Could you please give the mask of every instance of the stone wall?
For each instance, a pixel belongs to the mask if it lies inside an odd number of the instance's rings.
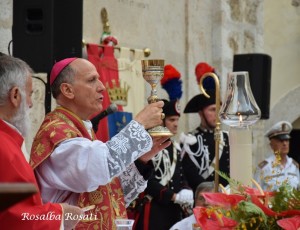
[[[167,0],[163,1],[157,0],[146,1],[138,0],[84,0],[83,37],[87,42],[99,43],[100,37],[103,31],[100,16],[100,11],[104,6],[107,10],[112,34],[118,38],[120,46],[142,49],[146,47],[151,48],[151,58],[162,58],[174,66],[182,73],[184,93],[181,103],[183,108],[189,99],[200,92],[195,80],[194,68],[197,63],[204,61],[216,67],[221,83],[221,94],[224,98],[227,82],[227,74],[232,71],[233,54],[242,53],[266,53],[272,56],[271,113],[271,119],[266,121],[262,120],[253,126],[253,143],[254,165],[266,156],[268,148],[267,141],[263,135],[265,130],[274,122],[281,119],[287,119],[291,122],[297,121],[300,113],[295,107],[296,99],[300,98],[299,91],[300,80],[297,75],[300,71],[299,61],[300,57],[300,7],[292,6],[292,1],[254,0],[191,0],[179,1]],[[0,0],[0,52],[8,53],[7,47],[11,39],[12,15],[12,0]],[[195,114],[188,114],[181,117],[180,126],[181,130],[185,132],[194,128],[199,125],[199,117]],[[43,105],[34,105],[32,114],[32,118],[35,130],[44,114]],[[37,88],[33,96],[34,100],[42,104],[43,85],[35,82]],[[166,96],[164,90],[159,90],[159,95]],[[149,94],[149,88],[147,84],[147,91],[145,95]]]

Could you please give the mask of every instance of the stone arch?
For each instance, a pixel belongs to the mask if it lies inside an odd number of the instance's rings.
[[[297,120],[300,116],[300,86],[297,86],[297,87],[291,90],[286,94],[280,98],[270,111],[270,119],[267,120],[265,124],[265,130],[278,121],[282,120],[286,120],[292,123]]]
[[[253,128],[253,142],[254,140],[253,147],[253,163],[254,169],[258,163],[264,159],[269,156],[271,149],[269,145],[269,141],[264,135],[265,133],[272,125],[281,120],[286,120],[292,123],[297,120],[300,116],[300,86],[298,86],[293,89],[289,91],[277,101],[270,111],[270,118],[267,120],[260,120]]]

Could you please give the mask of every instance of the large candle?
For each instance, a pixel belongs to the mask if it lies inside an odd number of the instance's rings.
[[[250,128],[242,128],[230,127],[229,134],[230,156],[230,176],[231,178],[240,182],[245,185],[251,185],[252,171],[252,133]]]

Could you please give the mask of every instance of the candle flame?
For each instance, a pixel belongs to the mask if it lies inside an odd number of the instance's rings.
[[[237,114],[239,115],[239,126],[242,127],[243,125],[243,118],[241,114]]]

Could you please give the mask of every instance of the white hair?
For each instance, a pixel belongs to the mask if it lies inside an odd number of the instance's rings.
[[[26,83],[28,79],[28,75],[29,77],[33,72],[33,71],[25,62],[20,59],[11,56],[5,55],[1,56],[0,57],[0,106],[2,106],[7,103],[9,92],[13,87],[19,87],[21,91],[22,90],[25,90]]]

